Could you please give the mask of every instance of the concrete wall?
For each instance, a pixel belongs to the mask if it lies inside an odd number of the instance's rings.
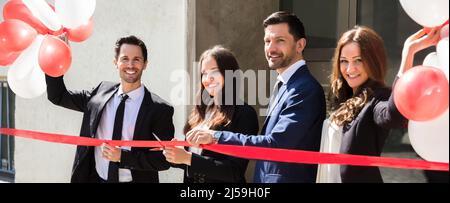
[[[197,0],[197,30],[196,34],[197,44],[197,59],[204,50],[205,50],[216,44],[222,44],[233,50],[239,60],[242,69],[259,68],[263,68],[267,66],[264,56],[264,42],[263,44],[264,31],[262,25],[263,20],[270,14],[278,10],[279,0],[242,0],[238,1],[222,0]]]
[[[66,84],[69,89],[79,90],[84,89],[90,89],[95,86],[101,81],[119,81],[118,73],[112,62],[114,55],[114,43],[120,37],[132,34],[142,38],[145,42],[149,50],[149,65],[143,76],[143,83],[152,91],[171,102],[171,89],[176,86],[180,86],[179,82],[171,81],[170,79],[174,71],[186,70],[187,60],[186,35],[187,9],[187,2],[175,0],[122,0],[98,0],[93,18],[95,26],[93,35],[86,41],[82,43],[71,43],[73,58],[71,69],[67,73],[65,77]],[[71,169],[76,147],[17,138],[16,141],[15,154],[16,182],[66,182],[70,180]],[[82,114],[55,106],[49,102],[45,94],[38,98],[29,100],[17,98],[16,107],[16,128],[72,135],[78,135],[81,123]],[[174,124],[176,128],[176,134],[180,135],[186,116],[186,108],[183,104],[175,106]],[[180,182],[182,178],[182,172],[176,168],[160,173],[161,182]],[[4,5],[7,0],[0,0],[0,5]]]
[[[269,15],[279,9],[279,0],[243,0],[239,1],[223,0],[197,0],[196,13],[196,57],[198,59],[202,52],[215,45],[220,44],[230,49],[234,52],[243,71],[250,70],[267,70],[267,62],[264,55],[264,30],[262,24],[264,19]],[[258,113],[263,114],[259,111],[260,105],[254,105]],[[268,90],[267,95],[269,95],[272,88],[263,88]],[[262,126],[263,117],[260,120]],[[248,99],[247,93],[245,99]]]

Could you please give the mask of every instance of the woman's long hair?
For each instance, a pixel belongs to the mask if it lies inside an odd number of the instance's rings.
[[[209,95],[200,81],[200,92],[197,93],[196,100],[197,104],[193,109],[184,128],[184,133],[186,133],[205,121],[206,112],[209,110],[213,116],[207,123],[211,128],[215,128],[219,126],[227,126],[231,121],[235,111],[237,88],[236,80],[234,79],[230,81],[225,76],[225,71],[231,71],[233,72],[239,69],[239,66],[235,56],[231,51],[219,45],[204,52],[201,56],[199,62],[199,69],[201,69],[204,60],[211,56],[217,63],[220,73],[224,79],[224,88],[215,96],[219,98],[214,98]],[[229,103],[230,99],[225,97],[233,97],[230,105]],[[219,103],[215,103],[213,99],[219,100]],[[233,92],[224,92],[228,90]],[[232,88],[228,87],[232,85]]]
[[[338,126],[343,126],[351,122],[359,113],[373,96],[373,89],[379,87],[385,87],[385,83],[384,81],[387,70],[387,59],[384,44],[382,39],[376,32],[369,28],[361,26],[357,26],[343,34],[338,43],[333,59],[333,63],[331,79],[331,87],[329,99],[329,103],[332,111],[331,117],[331,121],[335,122]],[[340,59],[342,50],[344,46],[353,42],[357,43],[360,48],[361,56],[364,69],[368,75],[369,79],[363,84],[353,93],[353,91],[344,78],[340,69]]]

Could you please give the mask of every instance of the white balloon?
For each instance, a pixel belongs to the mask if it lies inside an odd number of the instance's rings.
[[[437,68],[439,67],[439,63],[438,56],[436,52],[431,52],[433,53],[428,54],[424,60],[423,65],[424,66],[429,66]]]
[[[45,37],[42,35],[38,35],[33,41],[28,48],[25,49],[19,56],[11,66],[10,67],[8,72],[13,71],[16,79],[21,80],[31,73],[33,67],[31,65],[30,67],[30,62],[34,60],[38,55],[38,54],[36,50],[39,50],[42,43]]]
[[[93,14],[95,9],[96,4],[96,0],[55,0],[55,10],[65,28],[76,28],[84,24],[89,21]]]
[[[423,122],[409,121],[408,132],[411,144],[416,152],[418,154],[424,159],[429,161],[444,162],[449,163],[449,112],[448,110],[443,114],[434,120]]]
[[[57,31],[61,29],[62,27],[61,23],[58,17],[51,7],[48,4],[45,0],[22,0],[22,1],[27,8],[31,11],[32,15],[42,22],[46,27],[53,31]]]
[[[442,25],[445,21],[449,19],[449,0],[400,0],[401,5],[408,15],[416,22],[421,25],[425,27],[434,27]]]
[[[18,96],[27,99],[32,99],[40,96],[46,92],[46,86],[45,75],[43,71],[38,66],[35,66],[30,74],[22,80],[16,80],[12,77],[8,77],[8,82],[9,86],[14,93]]]
[[[45,93],[46,89],[45,73],[41,69],[38,62],[38,52],[44,38],[42,35],[39,35],[27,49],[23,51],[21,55],[17,59],[10,67],[8,71],[8,77],[7,75],[8,84],[11,89],[17,96],[28,99],[35,98]]]
[[[440,40],[437,46],[437,54],[439,62],[439,67],[445,74],[448,80],[449,78],[449,38],[447,37]]]

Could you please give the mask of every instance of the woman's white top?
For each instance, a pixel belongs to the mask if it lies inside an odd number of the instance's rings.
[[[326,119],[323,124],[321,142],[320,148],[320,152],[327,153],[339,153],[342,139],[343,132],[343,128],[330,121],[329,119]],[[342,182],[340,174],[340,165],[332,164],[319,164],[318,169],[316,183],[340,183]]]
[[[209,126],[209,122],[212,118],[213,116],[212,112],[207,110],[206,114],[205,115],[205,120],[199,125],[193,128],[193,129],[202,130],[209,130],[211,126]],[[193,147],[189,147],[189,151],[196,154],[201,155],[202,151],[202,148]]]

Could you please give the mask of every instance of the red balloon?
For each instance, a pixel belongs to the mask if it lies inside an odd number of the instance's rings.
[[[91,18],[89,21],[82,25],[76,28],[72,29],[68,29],[67,33],[68,35],[68,39],[71,41],[76,42],[80,42],[84,41],[90,37],[93,31],[93,21]]]
[[[22,52],[5,52],[0,50],[0,66],[8,66],[12,64],[18,57],[21,53]]]
[[[448,24],[444,26],[441,28],[440,36],[440,40],[441,39],[448,37],[449,37],[449,26]]]
[[[0,24],[0,47],[3,51],[8,52],[16,52],[21,51],[25,49],[32,43],[38,33],[30,26],[22,21],[12,19],[14,20],[7,20],[1,23]]]
[[[427,121],[435,118],[439,116],[447,110],[449,106],[449,83],[444,73],[439,69],[431,67],[419,66],[407,71],[397,82],[394,91],[394,97],[395,103],[399,111],[408,119],[416,121]]]
[[[34,28],[38,33],[42,34],[46,34],[50,31],[49,30],[42,22],[35,17],[33,15],[29,9],[23,4],[22,0],[10,0],[4,5],[3,10],[3,15],[5,20],[11,19],[15,19],[20,20],[28,24]]]
[[[64,75],[69,68],[72,60],[71,55],[71,51],[68,45],[57,37],[51,35],[47,35],[43,41],[39,51],[38,61],[41,68],[47,75],[54,77],[58,77]]]

